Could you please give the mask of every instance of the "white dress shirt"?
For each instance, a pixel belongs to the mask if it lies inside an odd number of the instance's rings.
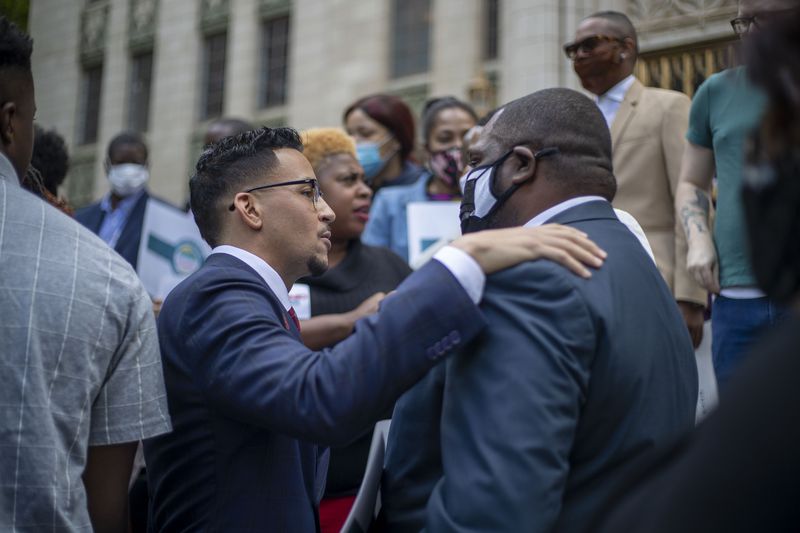
[[[478,304],[483,294],[486,278],[484,273],[476,261],[467,253],[452,246],[445,246],[434,255],[433,259],[438,261],[449,270],[474,303]],[[265,261],[259,257],[245,250],[229,245],[219,245],[212,250],[210,254],[223,253],[233,256],[244,262],[258,273],[276,296],[287,311],[290,309],[289,291],[276,271]]]
[[[534,227],[541,226],[554,217],[562,212],[575,206],[594,201],[600,201],[608,203],[606,199],[600,196],[582,196],[570,199],[555,205],[542,212],[525,224],[525,227]],[[618,218],[631,232],[638,240],[655,264],[655,258],[648,240],[641,226],[632,215],[625,211],[617,209],[614,210]]]
[[[625,95],[635,81],[634,75],[630,75],[615,85],[605,93],[599,96],[595,96],[595,100],[606,121],[609,128],[610,129],[619,108],[624,99]]]

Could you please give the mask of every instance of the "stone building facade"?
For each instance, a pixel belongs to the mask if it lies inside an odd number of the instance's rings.
[[[165,199],[181,204],[187,196],[188,180],[207,123],[218,115],[238,116],[260,124],[305,127],[341,124],[341,111],[356,97],[384,90],[405,97],[417,110],[429,96],[451,94],[469,100],[483,110],[538,89],[553,86],[579,87],[562,47],[582,18],[602,8],[627,12],[639,29],[641,54],[637,73],[646,83],[691,92],[706,76],[731,64],[733,35],[728,22],[735,14],[737,0],[31,0],[29,29],[36,42],[33,60],[39,123],[64,135],[71,150],[72,164],[65,192],[78,206],[100,197],[107,189],[104,173],[105,149],[110,138],[123,129],[144,131],[150,147],[151,189]]]

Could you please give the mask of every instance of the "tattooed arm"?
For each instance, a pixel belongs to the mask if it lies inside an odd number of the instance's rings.
[[[688,245],[687,269],[699,284],[711,292],[719,293],[718,261],[709,222],[709,217],[711,201],[709,193],[715,168],[714,159],[712,150],[687,142],[682,161],[679,183],[676,192],[676,213],[683,225]]]

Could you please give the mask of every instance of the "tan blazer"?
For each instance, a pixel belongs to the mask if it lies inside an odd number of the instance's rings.
[[[686,241],[682,226],[675,216],[674,197],[678,181],[690,106],[690,99],[680,92],[644,87],[637,79],[625,95],[611,126],[614,172],[617,179],[618,189],[613,205],[632,214],[643,228],[653,250],[658,268],[677,300],[695,302],[705,305],[707,294],[692,278],[686,269]]]

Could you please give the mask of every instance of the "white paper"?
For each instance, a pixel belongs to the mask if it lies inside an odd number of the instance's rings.
[[[305,284],[294,283],[289,293],[289,300],[291,305],[294,309],[299,320],[306,320],[312,317],[311,316],[310,287]]]
[[[211,250],[202,238],[192,215],[155,200],[150,199],[147,204],[144,217],[140,247],[138,257],[138,274],[145,288],[152,297],[162,299],[181,281],[200,268]]]
[[[409,203],[407,207],[409,262],[412,268],[418,268],[430,259],[435,251],[455,239],[461,236],[460,222],[459,218],[460,202],[440,201],[442,202],[417,202]]]

